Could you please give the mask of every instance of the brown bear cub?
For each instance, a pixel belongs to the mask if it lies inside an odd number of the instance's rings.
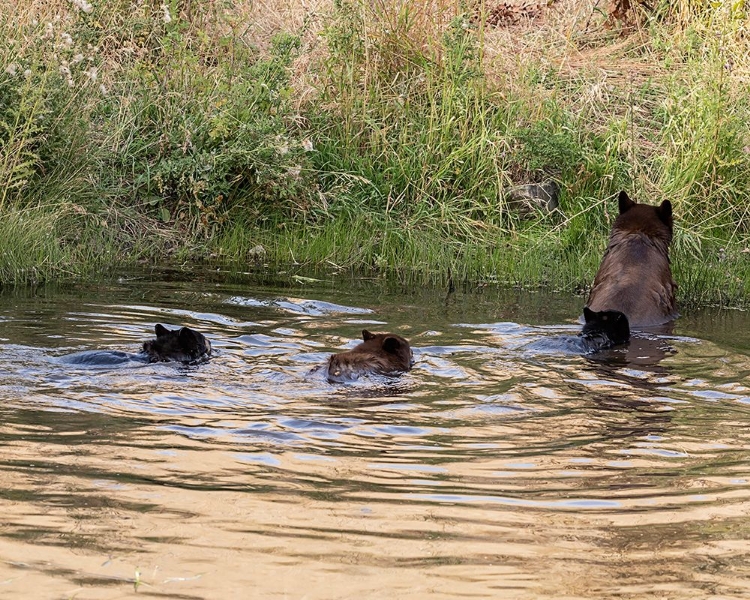
[[[676,284],[672,277],[669,256],[669,248],[673,234],[672,205],[667,199],[658,206],[639,204],[631,200],[625,191],[619,193],[619,215],[614,222],[607,247],[588,299],[587,307],[595,312],[613,310],[623,313],[629,322],[630,327],[644,327],[660,325],[669,322],[677,316],[675,298]]]
[[[391,375],[409,371],[413,363],[413,354],[408,341],[404,338],[395,334],[374,334],[366,330],[362,330],[363,342],[352,349],[347,351],[332,355],[327,363],[327,378],[329,382],[336,383],[350,382],[358,379],[361,375],[372,374]]]

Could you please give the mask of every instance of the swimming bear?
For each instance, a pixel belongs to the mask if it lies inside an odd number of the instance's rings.
[[[612,227],[609,242],[588,298],[587,307],[594,312],[613,310],[621,312],[627,317],[630,327],[644,327],[662,325],[677,317],[675,294],[677,285],[673,279],[670,267],[669,248],[673,234],[672,206],[669,200],[663,201],[660,206],[639,204],[631,200],[625,191],[621,191],[618,198],[619,214]]]
[[[584,306],[583,310],[585,322],[580,333],[576,335],[565,335],[545,336],[523,346],[525,351],[534,353],[553,354],[561,353],[566,354],[580,354],[589,355],[619,345],[627,343],[630,338],[630,333],[628,321],[624,314],[618,311],[605,311],[595,312]]]
[[[584,353],[592,353],[626,343],[630,340],[629,322],[625,314],[619,311],[610,310],[595,312],[585,306],[583,310],[585,322],[579,337],[582,343]]]
[[[174,361],[188,364],[200,362],[208,358],[212,350],[210,342],[203,334],[188,327],[182,327],[176,331],[169,329],[158,323],[155,327],[156,338],[143,342],[142,351],[136,354],[118,351],[98,350],[81,352],[68,355],[60,358],[66,363],[96,366],[112,366],[124,364],[130,362],[145,363],[168,362]]]
[[[350,350],[332,355],[326,366],[327,378],[330,383],[340,383],[354,381],[363,375],[370,374],[393,375],[410,370],[413,363],[413,354],[408,341],[399,335],[389,333],[381,334],[374,334],[366,330],[362,331],[363,342],[359,344]]]

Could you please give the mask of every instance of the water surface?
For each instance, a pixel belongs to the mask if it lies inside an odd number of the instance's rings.
[[[581,297],[488,289],[410,289],[376,280],[330,279],[302,284],[286,275],[234,276],[218,273],[187,276],[163,273],[131,274],[106,283],[4,290],[0,294],[0,445],[0,597],[101,599],[137,597],[201,599],[230,598],[741,598],[750,595],[750,387],[750,330],[746,313],[709,310],[682,316],[670,333],[637,333],[629,347],[587,357],[557,352],[545,340],[577,331]],[[101,370],[59,363],[59,355],[97,348],[136,351],[157,324],[188,325],[206,333],[217,353],[208,364],[187,367],[164,363]],[[400,377],[335,386],[308,372],[333,352],[353,346],[363,329],[396,332],[411,340],[417,361],[412,372]]]

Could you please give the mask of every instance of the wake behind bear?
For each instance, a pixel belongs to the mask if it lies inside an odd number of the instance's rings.
[[[413,363],[413,355],[409,342],[404,338],[398,335],[389,333],[381,334],[374,334],[366,330],[362,330],[363,341],[350,350],[332,355],[325,366],[325,376],[330,383],[342,383],[354,381],[365,375],[371,374],[386,375],[393,375],[409,371]]]
[[[586,306],[596,312],[610,310],[619,311],[627,317],[630,327],[651,327],[665,324],[677,317],[675,294],[677,286],[671,275],[669,249],[673,234],[672,205],[667,199],[658,206],[639,204],[631,200],[626,192],[621,191],[618,198],[619,214],[613,225],[608,245],[597,273]]]
[[[207,360],[212,350],[210,342],[203,334],[186,326],[176,330],[169,329],[158,323],[155,327],[156,338],[144,342],[140,353],[129,353],[120,351],[102,350],[84,351],[60,357],[63,363],[104,367],[122,365],[133,362],[146,364],[160,362],[179,362],[185,364],[193,364]]]

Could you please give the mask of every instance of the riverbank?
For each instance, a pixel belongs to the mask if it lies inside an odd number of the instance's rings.
[[[676,219],[673,264],[682,306],[713,304],[744,306],[749,298],[747,191],[750,187],[750,53],[744,41],[749,20],[743,6],[689,2],[618,16],[592,2],[553,1],[525,13],[504,12],[487,1],[462,14],[455,2],[395,2],[237,3],[230,13],[210,5],[93,3],[79,1],[18,5],[0,15],[0,34],[10,41],[0,58],[0,281],[6,283],[80,277],[96,271],[142,262],[218,262],[233,265],[279,263],[307,268],[366,270],[416,283],[470,281],[580,291],[591,282],[616,213],[615,194],[624,188],[640,201],[672,200]],[[519,209],[505,193],[511,185],[556,180],[560,188],[557,210]]]

